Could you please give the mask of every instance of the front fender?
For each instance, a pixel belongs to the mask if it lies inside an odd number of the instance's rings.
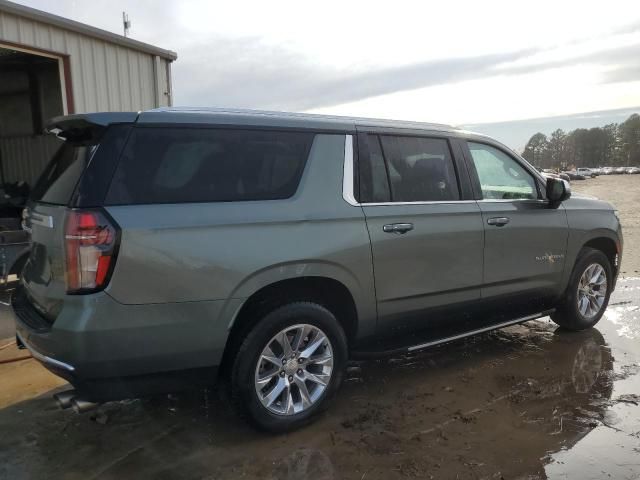
[[[587,243],[593,240],[604,238],[608,239],[615,243],[619,258],[621,257],[623,244],[621,227],[619,222],[612,210],[598,209],[581,209],[577,210],[568,211],[569,231],[566,267],[563,276],[562,292],[566,289],[574,266],[580,251]]]

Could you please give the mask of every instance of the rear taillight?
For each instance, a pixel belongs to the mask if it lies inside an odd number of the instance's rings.
[[[65,234],[66,273],[67,293],[85,293],[94,292],[102,289],[107,285],[115,260],[118,236],[118,228],[103,212],[94,210],[69,210],[66,217]]]

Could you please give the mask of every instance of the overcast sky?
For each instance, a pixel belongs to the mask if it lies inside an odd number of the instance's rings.
[[[130,37],[178,52],[178,59],[173,68],[175,105],[226,106],[406,119],[463,125],[554,116],[640,106],[640,0],[576,1],[565,0],[437,2],[325,0],[321,2],[290,1],[194,0],[159,1],[147,0],[25,0],[21,3],[121,34],[121,11],[126,10],[133,24]]]

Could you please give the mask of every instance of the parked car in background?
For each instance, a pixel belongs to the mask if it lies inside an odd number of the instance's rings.
[[[562,172],[570,178],[570,180],[586,180],[586,176],[580,174],[575,170],[571,170],[573,171],[568,171]]]
[[[626,168],[624,167],[616,167],[614,171],[615,174],[625,174],[626,172]]]
[[[593,327],[603,315],[616,284],[623,244],[620,222],[613,207],[605,201],[574,195],[565,181],[545,177],[507,147],[487,137],[441,125],[329,116],[231,110],[166,108],[136,113],[77,114],[53,119],[48,128],[66,140],[42,174],[28,202],[24,223],[32,232],[32,250],[12,300],[18,342],[49,369],[70,382],[76,389],[57,396],[61,405],[84,411],[88,402],[99,402],[224,382],[239,413],[261,429],[283,432],[305,425],[321,412],[342,383],[349,358],[384,354],[403,355],[460,338],[550,315],[557,324],[574,331]]]
[[[614,170],[614,168],[609,166],[605,167],[604,166],[601,170],[601,174],[604,175],[609,175],[613,174]]]
[[[630,171],[629,169],[628,173],[633,174],[640,174],[640,167],[630,167]]]
[[[551,169],[543,169],[542,174],[547,178],[557,178],[570,182],[570,178],[567,174],[563,173],[558,173],[555,171]]]
[[[596,176],[595,172],[590,168],[584,167],[581,167],[577,168],[576,173],[585,177],[590,178],[595,178]]]

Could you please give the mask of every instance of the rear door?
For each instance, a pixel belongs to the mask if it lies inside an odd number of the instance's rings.
[[[483,298],[517,297],[535,309],[557,293],[565,263],[568,228],[566,214],[562,205],[551,207],[546,199],[543,184],[529,167],[506,150],[487,143],[468,141],[466,145],[466,152],[479,201],[485,233],[484,260]]]
[[[479,300],[482,278],[483,246],[483,229],[480,211],[476,201],[470,198],[467,173],[462,162],[457,163],[453,153],[457,148],[456,141],[442,137],[422,135],[396,135],[367,133],[359,135],[360,201],[365,214],[372,246],[379,324],[382,329],[427,328],[434,326],[435,316],[428,314],[438,308]]]

